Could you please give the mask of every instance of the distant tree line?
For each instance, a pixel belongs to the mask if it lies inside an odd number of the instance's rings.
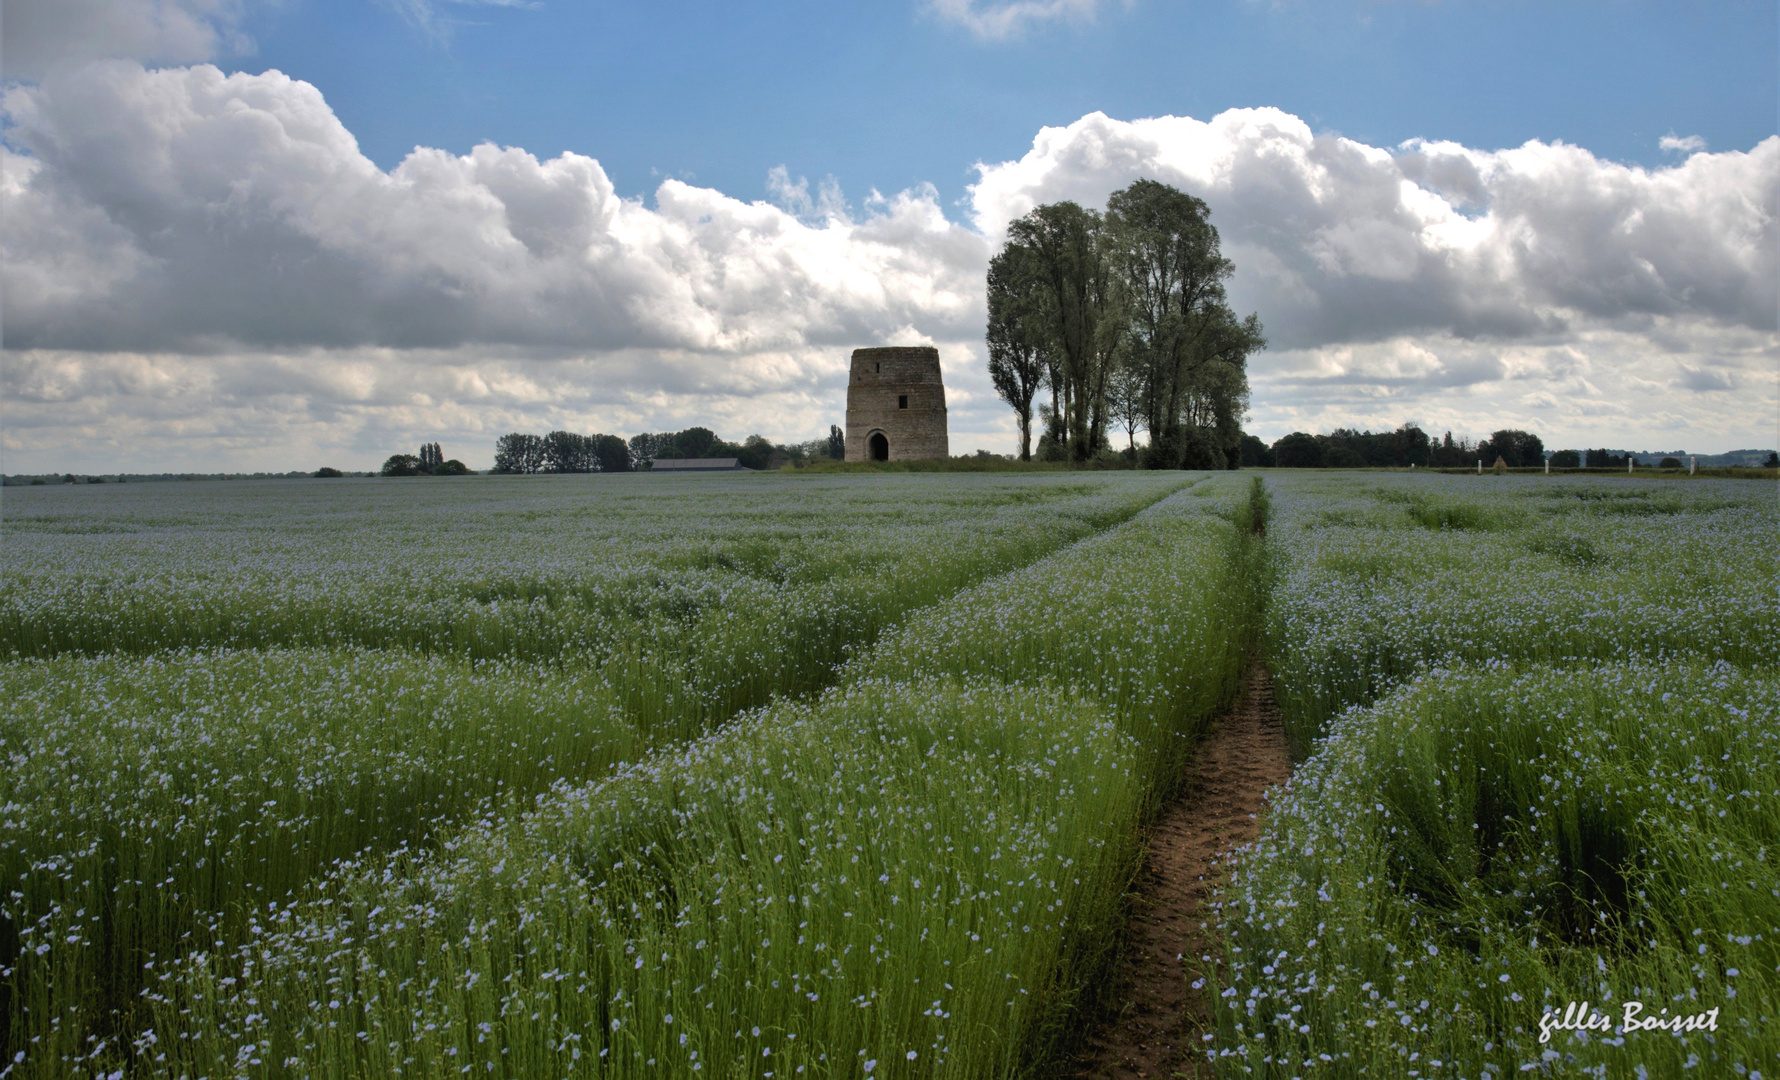
[[[1010,225],[1006,243],[990,264],[987,277],[989,375],[999,394],[1018,414],[1021,459],[1085,461],[1113,451],[1111,432],[1126,434],[1125,457],[1139,461],[1134,432],[1142,428],[1150,436],[1139,463],[1152,468],[1235,468],[1240,458],[1240,421],[1248,403],[1247,357],[1266,346],[1258,316],[1237,317],[1226,302],[1225,283],[1235,267],[1223,254],[1205,202],[1160,182],[1141,180],[1110,196],[1105,214],[1068,202],[1040,205]],[[1040,430],[1033,446],[1035,418]]]
[[[380,475],[387,477],[432,476],[457,476],[470,474],[471,470],[457,459],[445,460],[439,442],[423,443],[418,455],[396,454],[387,458],[380,470]],[[338,470],[325,469],[318,471],[317,476],[340,475]]]
[[[739,444],[723,440],[710,429],[697,426],[677,432],[643,433],[626,440],[619,436],[602,434],[584,435],[558,430],[543,436],[514,432],[497,438],[493,472],[510,474],[622,472],[646,468],[661,459],[734,458],[745,468],[763,470],[803,464],[814,459],[844,459],[845,444],[841,428],[831,425],[828,438],[793,444],[776,444],[756,433]]]
[[[501,436],[496,442],[493,472],[506,474],[563,473],[585,473],[603,471],[627,471],[630,467],[629,452],[624,439],[615,435],[600,434],[584,435],[556,429],[545,435],[514,433]]]
[[[1624,470],[1631,459],[1661,469],[1688,468],[1680,453],[1661,455],[1650,453],[1600,449],[1547,451],[1540,436],[1518,429],[1504,429],[1477,443],[1448,433],[1436,440],[1415,425],[1407,424],[1392,431],[1372,432],[1341,428],[1324,435],[1296,431],[1270,444],[1246,432],[1240,436],[1239,456],[1241,467],[1330,468],[1401,467],[1470,468],[1481,462],[1486,467],[1539,468],[1548,461],[1553,469],[1587,468]],[[1701,468],[1780,466],[1780,451],[1745,450],[1716,455],[1690,455]]]
[[[1578,467],[1623,469],[1638,456],[1630,452],[1617,452],[1604,448],[1591,448],[1579,453],[1573,450],[1560,451],[1552,456],[1553,467]],[[1673,457],[1667,457],[1658,463],[1658,467],[1681,467],[1680,459]]]
[[[1551,456],[1551,466],[1559,468],[1573,468],[1578,467],[1624,469],[1635,456],[1627,452],[1617,452],[1604,448],[1592,448],[1581,452],[1574,450],[1558,451]],[[1675,462],[1671,467],[1682,467],[1678,458],[1668,457],[1658,464],[1663,468],[1667,462]]]
[[[1269,445],[1253,435],[1241,435],[1240,458],[1244,467],[1323,468],[1404,467],[1466,467],[1481,461],[1491,468],[1499,458],[1507,467],[1539,467],[1545,462],[1545,449],[1539,436],[1517,429],[1502,429],[1475,445],[1467,438],[1455,439],[1450,431],[1437,440],[1415,425],[1405,425],[1394,430],[1375,433],[1344,428],[1322,435],[1294,431]]]
[[[1597,449],[1582,451],[1559,451],[1552,456],[1553,467],[1573,467],[1586,463],[1589,467],[1624,469],[1630,459],[1660,468],[1682,468],[1691,463],[1703,468],[1780,467],[1780,453],[1774,450],[1744,449],[1715,454],[1690,454],[1685,451],[1662,452]]]

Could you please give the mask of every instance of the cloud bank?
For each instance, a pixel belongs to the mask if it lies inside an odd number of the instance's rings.
[[[306,467],[326,456],[363,466],[423,438],[456,441],[474,465],[502,430],[559,426],[625,432],[706,422],[733,436],[814,437],[842,415],[846,354],[861,343],[937,343],[952,393],[954,446],[1008,449],[1013,425],[981,372],[982,273],[1008,222],[1038,203],[1070,197],[1091,205],[1137,177],[1159,178],[1207,199],[1237,268],[1232,303],[1261,313],[1274,347],[1254,365],[1256,431],[1415,421],[1474,433],[1512,422],[1564,442],[1685,444],[1703,449],[1772,440],[1779,137],[1746,151],[1696,152],[1666,169],[1629,168],[1555,142],[1489,152],[1424,140],[1387,150],[1320,133],[1278,109],[1232,110],[1206,121],[1169,117],[1123,122],[1097,114],[1040,133],[1022,159],[981,166],[966,224],[947,220],[931,187],[866,199],[856,214],[831,180],[816,194],[778,169],[767,180],[778,206],[668,180],[646,201],[620,197],[596,159],[483,145],[462,156],[421,148],[387,173],[369,161],[314,87],[276,72],[226,75],[210,65],[157,70],[115,60],[62,71],[6,92],[3,173],[6,469],[194,467],[226,456],[237,467]]]
[[[1102,205],[1107,192],[1143,175],[1204,197],[1238,270],[1230,286],[1234,306],[1261,313],[1274,347],[1253,368],[1255,428],[1268,432],[1409,421],[1476,433],[1511,424],[1543,432],[1563,444],[1696,446],[1769,445],[1775,437],[1777,231],[1773,193],[1780,187],[1780,138],[1768,138],[1748,152],[1702,153],[1699,140],[1678,140],[1692,155],[1673,167],[1650,170],[1603,161],[1577,146],[1536,141],[1490,153],[1447,142],[1415,140],[1389,150],[1310,130],[1300,119],[1277,109],[1230,110],[1207,122],[1171,117],[1122,122],[1094,113],[1065,128],[1045,128],[1022,159],[984,167],[972,201],[976,226],[991,237],[1036,203],[1064,198]]]
[[[0,41],[0,73],[8,80],[38,81],[50,74],[96,59],[131,58],[149,63],[186,63],[211,59],[223,51],[247,52],[252,46],[238,31],[246,0],[7,0],[4,11],[4,37]]]

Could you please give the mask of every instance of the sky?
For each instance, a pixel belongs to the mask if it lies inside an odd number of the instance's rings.
[[[1505,426],[1537,431],[1548,444],[1715,452],[1779,442],[1776,189],[1780,187],[1776,7],[1764,4],[957,0],[832,5],[598,4],[543,0],[7,0],[0,25],[0,287],[4,287],[0,468],[8,472],[367,468],[427,440],[480,469],[504,431],[664,431],[701,423],[730,438],[815,439],[844,417],[846,356],[862,344],[936,344],[947,376],[953,452],[1015,449],[1014,415],[990,389],[983,360],[983,273],[1013,217],[1058,198],[1095,206],[1136,178],[1160,179],[1206,199],[1233,262],[1231,305],[1260,315],[1271,345],[1252,359],[1249,430],[1261,436],[1409,423],[1475,437]]]

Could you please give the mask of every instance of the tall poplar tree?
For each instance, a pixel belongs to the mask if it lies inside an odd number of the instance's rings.
[[[1235,267],[1221,253],[1218,232],[1209,222],[1209,210],[1204,201],[1157,181],[1141,180],[1110,196],[1108,204],[1109,255],[1128,286],[1132,353],[1145,385],[1145,425],[1150,434],[1151,463],[1167,467],[1179,466],[1186,449],[1186,427],[1205,417],[1195,416],[1194,385],[1205,367],[1228,361],[1231,346],[1243,344],[1231,331],[1224,283]]]
[[[1041,350],[1049,362],[1047,377],[1053,389],[1052,413],[1072,458],[1083,461],[1104,445],[1106,419],[1105,390],[1110,364],[1124,335],[1123,292],[1103,254],[1103,216],[1070,201],[1038,206],[1009,226],[1009,246],[1023,247],[1031,253],[1031,267],[1042,303],[1042,326],[1047,346]]]
[[[1032,250],[1012,242],[991,260],[987,278],[988,328],[986,338],[991,381],[1000,396],[1016,411],[1020,425],[1020,460],[1031,460],[1033,399],[1047,378],[1048,370],[1043,351],[1047,314]]]

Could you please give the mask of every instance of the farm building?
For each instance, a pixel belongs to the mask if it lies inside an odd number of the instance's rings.
[[[739,459],[732,457],[725,458],[692,458],[674,459],[656,458],[651,464],[652,471],[749,471],[739,463]]]

